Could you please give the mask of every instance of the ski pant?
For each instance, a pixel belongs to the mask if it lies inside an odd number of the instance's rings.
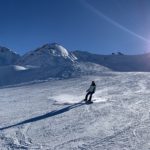
[[[86,99],[87,101],[91,101],[93,93],[94,92],[88,92],[85,97],[85,101]],[[88,100],[88,96],[90,95],[89,100]]]

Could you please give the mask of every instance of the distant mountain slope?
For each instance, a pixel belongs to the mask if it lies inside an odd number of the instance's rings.
[[[15,65],[9,65],[1,67],[0,68],[0,86],[3,86],[16,84],[33,81],[38,80],[46,80],[49,78],[60,78],[64,79],[65,78],[78,77],[82,75],[89,75],[96,74],[94,75],[110,70],[98,64],[93,63],[89,62],[78,62],[77,58],[73,53],[69,52],[62,46],[56,43],[52,43],[54,44],[47,44],[33,51],[31,51],[27,53],[19,59]]]
[[[56,43],[51,43],[53,44],[46,44],[41,47],[27,53],[23,56],[21,58],[18,62],[17,64],[23,66],[27,67],[34,68],[40,72],[42,71],[43,74],[48,73],[50,77],[70,77],[74,69],[75,71],[74,63],[75,65],[75,60],[77,59],[73,54],[68,52],[64,47]]]
[[[150,54],[136,55],[125,55],[121,53],[114,54],[110,55],[104,55],[92,54],[88,52],[78,51],[70,52],[61,45],[56,43],[46,44],[35,50],[29,52],[22,56],[18,55],[6,48],[0,46],[0,86],[10,85],[33,81],[38,80],[46,80],[49,78],[60,78],[62,79],[67,78],[78,77],[84,75],[101,75],[106,73],[104,72],[117,71],[132,72],[136,71],[143,72],[145,71],[150,72]]]
[[[45,71],[46,72],[49,72],[49,75],[53,77],[64,77],[66,78],[76,76],[82,74],[89,74],[99,72],[103,70],[109,70],[104,67],[98,64],[90,62],[79,62],[77,57],[71,52],[70,52],[62,46],[56,43],[51,43],[53,44],[47,44],[33,51],[31,51],[26,54],[18,61],[18,65],[24,66],[27,67],[31,66],[40,70],[43,70],[43,75]]]
[[[150,71],[150,54],[136,55],[123,55],[119,54],[115,55],[104,55],[92,54],[87,52],[79,51],[74,51],[73,54],[77,57],[79,62],[90,62],[102,65],[103,66],[110,68],[111,70],[118,71],[143,71]]]
[[[7,48],[3,47],[0,46],[0,66],[3,66],[15,64],[20,57],[20,56]]]
[[[72,65],[75,60],[77,59],[73,54],[68,52],[64,47],[56,43],[51,43],[53,44],[46,44],[41,47],[36,49],[37,50],[31,51],[27,53],[19,60],[18,64],[23,65],[32,65],[40,67],[51,66],[56,66],[60,65],[63,66]]]

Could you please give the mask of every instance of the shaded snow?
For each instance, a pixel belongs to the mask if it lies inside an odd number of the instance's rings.
[[[72,62],[68,64],[68,62],[60,64],[60,66],[58,63],[61,63],[61,59],[60,62],[57,62],[53,67],[52,63],[50,66],[44,66],[40,67],[37,65],[36,64],[32,65],[13,65],[0,67],[0,87],[3,86],[13,85],[18,84],[24,84],[28,82],[34,82],[38,80],[39,81],[48,80],[51,78],[60,78],[62,79],[67,78],[78,77],[82,75],[89,75],[96,74],[98,75],[105,74],[105,72],[109,72],[111,71],[107,68],[97,64],[91,63],[72,63]]]
[[[7,48],[3,47],[0,46],[0,66],[3,66],[12,65],[16,63],[20,57],[19,55]]]

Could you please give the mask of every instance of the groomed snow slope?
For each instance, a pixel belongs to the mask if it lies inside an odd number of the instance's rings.
[[[108,72],[99,76],[84,76],[80,78],[64,80],[51,81],[29,85],[0,89],[0,146],[3,150],[7,149],[12,150],[20,149],[19,150],[25,149],[34,150],[36,149],[41,150],[146,150],[150,149],[150,120],[149,116],[150,102],[150,73],[118,73]],[[96,101],[91,105],[87,105],[79,102],[84,98],[85,92],[92,80],[95,80],[97,87],[96,93],[93,98]]]

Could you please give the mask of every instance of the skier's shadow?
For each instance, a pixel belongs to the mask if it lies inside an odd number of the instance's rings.
[[[79,103],[75,103],[77,104],[70,105],[64,108],[57,110],[52,111],[46,114],[31,118],[23,121],[16,124],[0,128],[0,130],[2,130],[9,129],[9,128],[25,124],[34,122],[45,119],[51,117],[64,113],[68,111],[77,107],[79,107],[85,104],[81,102]]]

